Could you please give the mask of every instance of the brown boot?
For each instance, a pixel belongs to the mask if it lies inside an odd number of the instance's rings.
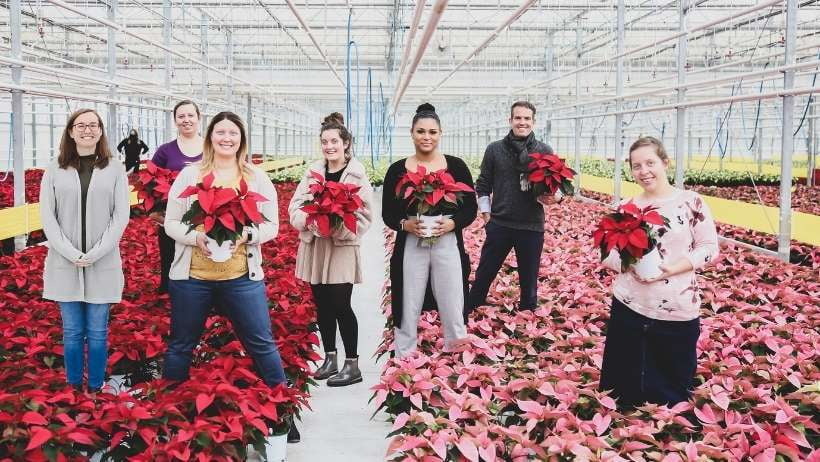
[[[345,360],[342,370],[337,374],[331,377],[327,381],[327,386],[332,387],[340,387],[362,382],[362,376],[358,366],[358,358],[345,359]]]
[[[337,351],[326,353],[323,364],[320,366],[314,374],[314,379],[319,380],[323,380],[328,378],[332,376],[338,372],[337,357]]]

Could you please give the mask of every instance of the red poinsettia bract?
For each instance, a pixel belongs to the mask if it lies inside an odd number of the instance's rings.
[[[444,169],[428,173],[424,166],[419,166],[416,172],[408,171],[399,181],[396,186],[395,193],[401,199],[410,199],[409,204],[411,208],[415,205],[417,213],[421,215],[440,213],[449,210],[455,209],[461,200],[464,193],[474,192],[473,188],[464,183],[455,181],[451,174]]]
[[[358,194],[361,187],[353,184],[330,181],[326,181],[324,177],[313,171],[308,172],[315,181],[310,184],[309,191],[313,198],[304,202],[300,209],[307,214],[306,225],[315,224],[323,237],[330,237],[335,229],[343,225],[351,232],[355,234],[357,230],[357,222],[355,213],[364,205]]]
[[[651,206],[641,209],[631,201],[618,207],[616,212],[606,215],[593,233],[594,244],[600,248],[602,260],[606,258],[613,249],[619,252],[622,264],[622,270],[626,271],[628,267],[653,249],[656,244],[656,237],[652,225],[666,227],[669,223],[668,219],[659,214],[656,207]]]
[[[138,172],[137,177],[133,185],[141,204],[142,209],[149,213],[157,211],[164,211],[166,206],[170,189],[178,173],[178,172],[163,168],[158,166],[149,160],[145,165],[145,169]]]
[[[262,195],[250,190],[244,178],[240,179],[239,190],[214,185],[214,173],[209,173],[197,185],[189,186],[180,194],[179,198],[186,198],[196,195],[197,199],[183,216],[181,220],[189,225],[189,232],[198,226],[203,225],[205,233],[220,244],[225,241],[236,241],[241,235],[243,226],[262,223],[268,220],[259,211],[258,204],[269,200]]]
[[[535,195],[542,195],[544,194],[553,195],[559,190],[565,195],[574,195],[574,188],[572,181],[576,172],[567,166],[563,159],[554,154],[546,153],[531,153],[529,156],[533,159],[528,165],[529,172],[528,179],[532,184],[532,190]]]

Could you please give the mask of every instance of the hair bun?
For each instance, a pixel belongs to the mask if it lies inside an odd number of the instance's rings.
[[[435,108],[432,104],[428,103],[424,103],[420,105],[419,105],[416,110],[416,114],[423,113],[436,113]]]
[[[341,113],[337,112],[334,112],[324,118],[323,123],[324,124],[336,123],[340,125],[344,125],[344,118]]]

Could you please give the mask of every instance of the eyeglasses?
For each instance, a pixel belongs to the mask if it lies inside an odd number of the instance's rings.
[[[92,123],[88,124],[82,123],[78,123],[73,125],[73,128],[81,132],[83,132],[87,130],[96,131],[101,127],[98,123]]]

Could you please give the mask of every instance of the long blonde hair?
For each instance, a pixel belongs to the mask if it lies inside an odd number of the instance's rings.
[[[236,160],[241,176],[246,179],[250,178],[253,174],[247,158],[247,140],[245,126],[240,117],[234,113],[229,111],[225,111],[217,114],[211,119],[207,129],[203,144],[202,159],[200,165],[200,170],[203,176],[213,171],[215,162],[215,151],[212,143],[211,138],[215,125],[223,120],[227,120],[233,123],[239,128],[241,136],[240,146],[236,154]]]

